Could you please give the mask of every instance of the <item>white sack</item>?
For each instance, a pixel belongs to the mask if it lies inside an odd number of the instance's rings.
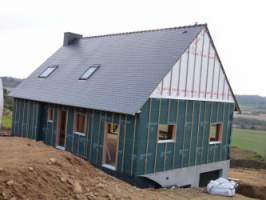
[[[226,179],[222,178],[218,178],[218,179],[214,181],[209,181],[211,182],[207,185],[207,189],[208,193],[215,195],[228,196],[234,196],[235,194],[235,188],[237,187],[237,183],[233,181],[229,181]]]

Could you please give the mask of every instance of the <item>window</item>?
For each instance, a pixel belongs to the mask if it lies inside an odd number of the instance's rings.
[[[85,136],[86,131],[87,127],[87,118],[85,113],[79,112],[75,112],[74,121],[74,133],[77,134],[84,136]]]
[[[213,123],[213,125],[212,123],[210,127],[209,140],[210,144],[215,143],[220,143],[222,140],[222,123]]]
[[[118,124],[110,123],[108,123],[107,126],[107,133],[110,134],[118,135],[119,131],[119,127]]]
[[[83,74],[79,79],[82,80],[86,80],[101,66],[99,65],[93,65],[89,67]]]
[[[175,142],[175,135],[176,129],[175,125],[161,124],[159,124],[158,129],[158,141],[159,143],[168,142]]]
[[[56,65],[52,66],[50,66],[43,71],[39,76],[41,78],[46,78],[55,71],[58,66]]]
[[[53,117],[54,113],[53,108],[49,107],[48,110],[48,122],[53,122]]]

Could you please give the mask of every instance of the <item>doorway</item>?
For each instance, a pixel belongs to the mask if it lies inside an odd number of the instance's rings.
[[[57,135],[56,146],[58,149],[65,150],[66,136],[67,120],[67,111],[64,110],[60,110],[58,113],[58,124]]]
[[[106,123],[105,126],[104,146],[103,155],[103,167],[105,167],[112,170],[116,170],[118,153],[119,136],[120,130],[119,125],[114,123]]]

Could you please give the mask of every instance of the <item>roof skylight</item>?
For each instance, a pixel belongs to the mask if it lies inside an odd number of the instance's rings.
[[[93,65],[89,67],[83,74],[79,79],[81,80],[85,80],[89,79],[89,77],[93,75],[93,73],[101,66],[99,65]]]
[[[52,65],[54,66],[50,66],[45,69],[39,76],[41,78],[46,78],[54,72],[58,66],[59,65]]]

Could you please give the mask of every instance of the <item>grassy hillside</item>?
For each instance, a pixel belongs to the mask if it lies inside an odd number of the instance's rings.
[[[232,142],[232,146],[235,146],[241,149],[257,152],[259,154],[264,157],[266,157],[266,131],[251,130],[243,129],[233,129]]]
[[[242,111],[244,112],[259,113],[266,113],[266,97],[264,97],[256,95],[236,95],[237,100],[240,106]]]

